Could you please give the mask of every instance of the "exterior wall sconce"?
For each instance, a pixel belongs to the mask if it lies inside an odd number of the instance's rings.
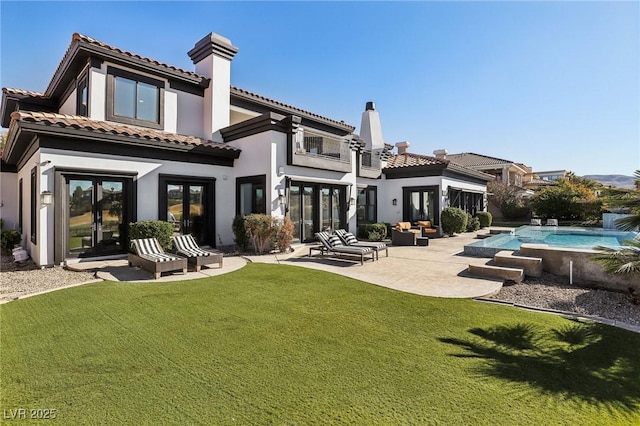
[[[395,206],[397,206],[397,200],[395,197],[392,201],[392,205]]]
[[[53,203],[53,194],[49,191],[43,191],[41,194],[41,204],[47,206],[52,205]]]
[[[448,195],[448,191],[447,189],[443,189],[442,192],[442,196],[446,197]]]
[[[280,205],[284,205],[285,192],[284,189],[280,188],[279,190],[278,188],[278,200]]]
[[[277,175],[280,176],[284,175],[285,171],[283,166],[279,166],[281,167],[278,167]]]
[[[356,199],[352,197],[351,199],[350,197],[350,206],[355,206],[356,204]]]

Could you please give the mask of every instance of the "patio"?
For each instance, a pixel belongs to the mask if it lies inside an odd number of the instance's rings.
[[[199,272],[188,272],[185,276],[180,273],[162,276],[157,282],[164,282],[203,278],[231,272],[241,268],[248,262],[288,264],[331,272],[396,290],[425,296],[459,298],[471,298],[489,295],[499,291],[503,281],[470,277],[466,271],[469,264],[484,264],[487,259],[460,256],[464,246],[475,238],[476,233],[465,233],[452,238],[432,239],[427,247],[389,246],[389,257],[382,256],[375,262],[368,261],[362,266],[348,259],[341,259],[333,257],[308,256],[308,245],[297,245],[292,253],[257,256],[234,256],[225,258],[224,268],[204,268]],[[138,269],[128,267],[126,259],[97,262],[82,262],[69,265],[70,269],[80,271],[98,269],[96,276],[102,279],[115,281],[146,282],[152,280],[151,274]]]

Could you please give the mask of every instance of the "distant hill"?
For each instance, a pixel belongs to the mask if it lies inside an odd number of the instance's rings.
[[[621,188],[635,188],[635,179],[633,176],[621,175],[585,175],[584,178],[590,179],[599,182],[605,186],[609,186]]]

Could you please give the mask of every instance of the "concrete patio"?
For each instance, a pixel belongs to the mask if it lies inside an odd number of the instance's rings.
[[[163,282],[202,278],[229,273],[241,268],[248,262],[286,264],[332,272],[396,290],[427,296],[457,298],[469,298],[485,296],[499,291],[503,281],[470,277],[466,271],[469,264],[484,264],[488,259],[460,256],[464,245],[474,240],[476,233],[466,233],[450,238],[431,239],[428,247],[414,247],[390,246],[388,258],[382,253],[378,261],[368,261],[362,266],[356,261],[346,258],[322,257],[318,254],[308,258],[309,245],[297,245],[292,253],[284,254],[271,254],[260,256],[237,256],[225,257],[223,268],[204,268],[199,272],[164,274],[157,282]],[[118,281],[141,282],[153,281],[151,273],[128,266],[126,258],[108,261],[92,262],[83,262],[67,265],[72,270],[97,270],[96,276],[101,279]]]

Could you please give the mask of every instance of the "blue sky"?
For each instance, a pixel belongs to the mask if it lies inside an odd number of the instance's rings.
[[[640,165],[640,2],[626,2],[282,2],[1,2],[1,64],[0,85],[43,92],[76,31],[112,45],[190,70],[194,68],[186,53],[198,39],[213,31],[230,38],[240,50],[232,64],[233,85],[357,126],[366,102],[373,99],[380,114],[386,142],[410,141],[412,152],[431,155],[434,149],[446,148],[450,153],[474,152],[524,163],[538,170],[568,169],[578,174],[632,174]]]

